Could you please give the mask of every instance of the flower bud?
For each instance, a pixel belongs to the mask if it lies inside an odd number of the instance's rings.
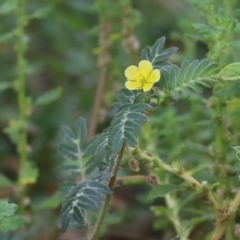
[[[139,172],[140,171],[139,164],[138,160],[137,160],[133,158],[132,157],[129,161],[129,165],[130,169],[136,172]]]
[[[158,181],[157,177],[153,175],[150,175],[146,177],[146,181],[150,184],[156,186],[158,185]]]
[[[150,100],[150,105],[154,107],[158,105],[158,99],[156,97],[152,97]]]

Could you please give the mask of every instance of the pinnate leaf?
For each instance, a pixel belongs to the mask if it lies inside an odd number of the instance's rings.
[[[78,139],[82,142],[84,142],[86,139],[87,134],[87,130],[86,121],[82,118],[81,117],[77,120],[76,125],[76,130]]]
[[[133,134],[139,132],[139,130],[141,130],[140,124],[144,123],[144,122],[148,121],[148,118],[141,112],[143,112],[150,108],[150,105],[141,103],[136,104],[132,105],[126,107],[116,115],[112,122],[111,121],[109,136],[109,143],[111,146],[113,152],[119,152],[121,149],[124,143],[128,144],[129,146],[133,147],[137,145],[137,141]]]
[[[106,194],[112,194],[109,188],[103,184],[98,182],[92,181],[85,181],[76,185],[70,189],[63,203],[62,208],[60,220],[60,226],[64,233],[67,229],[71,220],[74,219],[77,223],[81,225],[85,225],[85,218],[84,211],[94,211],[99,210],[105,198]]]
[[[192,91],[199,92],[197,93],[202,93],[204,87],[210,87],[212,82],[216,81],[216,73],[219,71],[216,63],[210,63],[208,59],[201,60],[203,61],[195,60],[193,62],[185,61],[183,62],[181,67],[174,65],[168,66],[164,68],[163,67],[161,81],[159,82],[159,86],[170,91],[173,99],[178,100],[182,94],[186,96],[190,96]]]
[[[172,47],[164,50],[163,49],[165,42],[165,37],[161,37],[156,41],[152,47],[147,46],[143,49],[141,53],[140,60],[147,60],[151,62],[155,68],[157,67],[161,67],[171,64],[165,61],[165,60],[172,55],[177,51],[177,49],[176,47]]]

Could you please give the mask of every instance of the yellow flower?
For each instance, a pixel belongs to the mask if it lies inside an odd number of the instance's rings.
[[[139,62],[138,67],[133,65],[129,66],[125,71],[125,75],[127,79],[127,82],[125,83],[125,87],[130,90],[143,89],[143,91],[149,91],[152,87],[154,83],[159,81],[161,75],[159,70],[157,69],[153,69],[152,63],[146,60],[143,60]]]

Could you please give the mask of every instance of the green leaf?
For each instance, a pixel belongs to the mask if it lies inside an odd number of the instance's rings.
[[[2,15],[7,14],[11,12],[17,8],[17,0],[6,0],[4,4],[2,6],[1,4],[0,11],[0,15]]]
[[[75,161],[78,160],[78,156],[77,149],[72,147],[70,147],[67,145],[65,145],[61,144],[58,149],[58,151],[59,155],[63,157],[64,159],[69,160]]]
[[[4,217],[8,216],[12,216],[15,213],[18,208],[18,206],[17,205],[12,203],[10,204],[5,200],[0,200],[0,219],[1,221]]]
[[[53,9],[52,7],[45,7],[38,9],[29,16],[29,18],[35,18],[39,19],[46,18],[50,13]]]
[[[117,98],[118,102],[115,102],[112,106],[110,111],[110,115],[113,116],[115,116],[123,107],[128,106],[132,104],[143,102],[142,101],[143,94],[139,92],[130,91],[130,90],[124,88],[117,94]]]
[[[67,194],[68,191],[72,188],[77,185],[75,182],[71,181],[65,181],[61,183],[60,183],[58,187],[59,191],[60,191],[65,194]]]
[[[24,222],[24,218],[21,216],[13,215],[16,211],[18,208],[18,206],[17,205],[12,203],[10,205],[7,201],[3,200],[0,200],[0,231],[4,232],[12,230],[15,230],[19,228],[23,225]]]
[[[238,152],[237,151],[236,156],[238,159],[239,161],[240,159],[240,152]]]
[[[48,104],[56,100],[61,96],[62,92],[62,88],[58,87],[45,93],[36,99],[35,104],[37,106],[47,105]]]
[[[87,134],[87,128],[86,123],[84,119],[80,117],[77,121],[76,124],[76,130],[78,139],[80,142],[81,143],[85,141]]]
[[[202,128],[204,128],[212,126],[213,122],[212,124],[212,121],[208,120],[202,120],[204,121],[200,121],[196,123],[196,125]]]
[[[59,134],[59,138],[62,144],[66,144],[68,146],[72,147],[76,145],[75,142],[77,139],[77,138],[71,129],[67,126],[62,126],[60,129]]]
[[[158,197],[163,197],[167,194],[181,190],[183,190],[183,187],[178,185],[168,184],[163,184],[159,186],[153,188],[148,195],[148,200],[151,200]]]
[[[214,214],[204,214],[203,216],[199,217],[191,218],[191,220],[190,220],[188,225],[187,226],[186,231],[188,231],[190,233],[196,226],[197,225],[199,224],[207,221],[210,222],[214,221]],[[196,209],[192,210],[194,211],[195,210],[196,212]]]
[[[230,114],[240,111],[240,99],[235,99],[231,101],[228,101],[227,104],[227,110],[228,114]]]
[[[7,126],[4,130],[4,131],[10,138],[13,143],[18,144],[20,140],[21,123],[19,120],[17,121],[10,121],[9,126]]]
[[[209,148],[201,144],[187,140],[188,141],[185,141],[183,145],[187,150],[191,150],[193,152],[197,154],[209,153],[210,152]]]
[[[155,42],[152,48],[151,48],[148,46],[143,49],[141,53],[140,60],[147,60],[151,62],[156,69],[156,67],[160,67],[170,64],[167,62],[165,62],[166,59],[175,53],[178,49],[179,48],[173,47],[163,50],[163,48],[165,41],[165,37],[161,37]]]
[[[115,158],[115,154],[112,152],[111,147],[109,143],[109,129],[105,129],[101,134],[101,135],[95,137],[89,147],[88,151],[86,151],[86,156],[92,155],[92,159],[90,163],[89,161],[87,172],[88,171],[92,168],[92,170],[97,167],[100,171],[99,173],[104,172],[109,174],[109,167],[113,162]]]
[[[240,152],[240,146],[236,146],[232,148],[234,149],[238,152]]]
[[[197,93],[202,93],[204,87],[210,87],[212,82],[214,82],[216,77],[215,76],[217,71],[218,71],[216,63],[211,63],[206,59],[201,61],[197,60],[190,63],[189,61],[183,61],[181,68],[175,65],[167,66],[162,69],[162,75],[161,80],[158,84],[162,88],[170,91],[173,99],[178,100],[182,94],[186,96],[190,96],[192,91],[199,92]]]
[[[201,34],[211,34],[213,31],[213,29],[212,29],[208,26],[204,24],[200,23],[196,23],[192,24],[192,25],[195,29],[196,30]]]
[[[85,181],[78,184],[71,188],[66,197],[63,203],[62,208],[60,219],[60,226],[63,231],[66,231],[68,227],[71,220],[74,219],[78,224],[82,225],[86,224],[85,220],[84,211],[94,211],[99,210],[105,198],[106,194],[112,194],[109,188],[103,184],[98,182],[92,181]]]
[[[217,75],[217,77],[218,77],[224,80],[236,80],[240,79],[240,62],[237,62],[230,64],[223,68]]]
[[[95,153],[96,157],[97,158],[101,160],[103,158],[105,158],[106,154],[107,156],[109,152],[109,148],[108,145],[109,147],[108,141],[109,143],[109,132],[108,130],[104,130],[101,134],[101,135],[97,137],[96,141],[94,143],[94,147],[93,152]]]
[[[38,174],[38,169],[34,166],[35,165],[31,162],[28,161],[24,163],[22,169],[22,173],[20,175],[19,181],[22,186],[30,184],[34,184],[37,180]]]
[[[232,148],[234,149],[238,152],[236,152],[236,156],[238,159],[239,161],[240,159],[240,146],[236,146]]]
[[[146,46],[142,51],[140,56],[140,60],[147,60],[151,62],[151,57],[152,59],[151,52],[151,48],[148,46]]]
[[[72,180],[76,179],[81,176],[81,171],[77,166],[73,165],[64,165],[58,168],[60,169],[59,176],[60,174],[61,178],[66,179],[74,179]]]
[[[168,216],[170,211],[171,210],[166,207],[160,206],[153,206],[152,208],[151,206],[151,211],[153,212],[155,216]]]
[[[22,216],[16,215],[12,215],[14,216],[5,217],[1,220],[0,221],[0,232],[4,232],[17,230],[18,229],[22,227],[25,221],[24,217]]]

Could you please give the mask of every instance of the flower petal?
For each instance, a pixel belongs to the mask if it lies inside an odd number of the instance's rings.
[[[130,66],[125,70],[125,74],[126,78],[131,80],[135,78],[134,77],[137,73],[138,72],[138,68],[136,66],[132,65]]]
[[[154,83],[144,83],[143,88],[144,93],[146,91],[148,91],[152,88],[153,84]]]
[[[146,60],[141,60],[143,61],[140,61],[138,65],[139,67],[139,69],[146,79],[148,77],[151,72],[153,68],[151,62],[150,62]]]
[[[125,87],[130,90],[134,90],[140,88],[142,88],[142,83],[140,82],[132,81],[129,81],[125,82]]]
[[[158,82],[160,79],[160,75],[161,77],[160,71],[157,69],[156,69],[152,71],[150,75],[147,79],[147,82],[150,83]]]

